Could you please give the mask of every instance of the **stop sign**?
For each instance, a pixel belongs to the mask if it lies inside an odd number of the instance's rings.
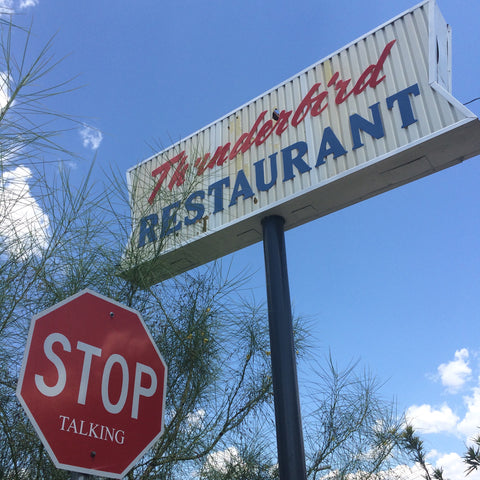
[[[34,317],[31,324],[17,390],[18,397],[56,466],[68,470],[121,479],[138,460],[154,443],[162,433],[166,383],[166,365],[143,321],[136,311],[89,290],[84,290]]]

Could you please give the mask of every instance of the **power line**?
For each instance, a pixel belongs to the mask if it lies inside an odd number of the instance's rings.
[[[477,97],[463,104],[466,105],[467,105],[474,102],[478,100],[480,100],[480,97]]]

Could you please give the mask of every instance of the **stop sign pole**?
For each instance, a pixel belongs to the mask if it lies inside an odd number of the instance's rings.
[[[89,290],[84,290],[34,317],[31,323],[17,389],[17,396],[56,467],[76,472],[72,474],[72,480],[86,478],[91,474],[120,479],[124,477],[146,451],[153,446],[163,432],[163,418],[166,388],[166,365],[155,343],[138,312]]]
[[[71,480],[87,480],[91,478],[92,478],[92,476],[87,474],[81,474],[74,472],[72,472],[70,479]]]

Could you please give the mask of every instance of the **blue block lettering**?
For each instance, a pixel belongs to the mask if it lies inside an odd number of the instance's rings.
[[[343,146],[331,128],[332,127],[326,127],[323,132],[322,140],[317,159],[316,166],[317,167],[320,165],[325,163],[325,159],[328,155],[333,154],[333,157],[336,158],[347,153],[347,150]]]
[[[418,121],[417,120],[414,115],[410,97],[411,93],[415,96],[420,95],[418,84],[414,84],[405,89],[400,91],[386,99],[387,106],[390,111],[393,107],[395,102],[398,102],[398,104],[402,121],[402,128],[405,128],[414,123]]]
[[[308,148],[307,143],[303,141],[299,141],[281,150],[282,154],[283,165],[284,171],[284,175],[283,182],[294,178],[296,176],[293,172],[293,165],[302,174],[307,172],[311,170],[311,167],[303,160],[303,156],[307,153]],[[296,149],[297,153],[294,157],[293,152]]]
[[[360,130],[365,132],[377,139],[384,137],[384,130],[381,116],[379,108],[379,102],[369,107],[370,111],[371,110],[373,118],[373,123],[357,114],[350,115],[350,125],[353,142],[353,149],[356,149],[364,145],[361,139]]]
[[[152,214],[141,218],[140,223],[139,239],[138,243],[138,247],[144,247],[147,239],[148,239],[148,242],[156,242],[156,235],[154,229],[155,226],[158,225],[158,214]]]

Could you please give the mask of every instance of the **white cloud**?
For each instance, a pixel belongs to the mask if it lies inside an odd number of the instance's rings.
[[[19,6],[20,9],[23,9],[36,6],[39,2],[39,0],[21,0]]]
[[[433,479],[433,468],[441,468],[443,471],[443,478],[450,480],[480,480],[480,472],[478,471],[472,473],[466,477],[465,474],[465,464],[461,456],[455,453],[442,454],[434,450],[427,455],[427,462],[429,473]],[[418,463],[411,465],[400,464],[393,468],[380,472],[377,478],[384,480],[425,480],[425,472],[423,467]],[[366,477],[361,471],[347,476],[347,480],[359,480]],[[322,477],[322,480],[330,480],[337,477],[337,471],[332,471]]]
[[[440,456],[436,462],[436,468],[443,468],[445,478],[453,480],[460,479],[464,479],[465,475],[465,465],[460,455],[456,453],[448,453]]]
[[[0,14],[10,14],[14,12],[14,9],[13,0],[0,0]]]
[[[46,246],[48,241],[48,235],[49,221],[48,216],[44,213],[36,200],[31,194],[28,181],[32,175],[30,169],[23,167],[18,167],[13,170],[4,173],[0,180],[0,231],[2,236],[7,242],[8,248],[11,253],[24,257],[36,253],[38,249]]]
[[[468,439],[475,436],[479,433],[480,425],[480,387],[475,387],[472,392],[472,395],[464,397],[464,401],[467,407],[467,411],[464,418],[458,425],[458,430]]]
[[[465,477],[466,464],[464,462],[461,456],[455,452],[443,454],[434,450],[427,455],[427,460],[437,468],[441,468],[443,471],[443,477],[449,480],[465,480],[466,477],[468,480],[480,480],[480,471],[475,471]]]
[[[10,76],[5,72],[0,72],[0,110],[2,110],[6,107],[10,97],[10,91],[9,87],[10,81]]]
[[[85,124],[79,132],[82,139],[83,146],[90,149],[94,150],[98,149],[103,139],[103,135],[102,135],[101,131],[93,127],[86,125]]]
[[[417,463],[410,466],[403,464],[398,465],[388,470],[384,470],[378,473],[373,475],[370,473],[362,471],[358,471],[354,473],[350,473],[346,475],[347,480],[361,480],[365,478],[376,478],[380,480],[425,480],[425,473],[422,467]],[[343,477],[337,470],[333,470],[321,477],[321,480],[333,480],[339,477]],[[447,480],[453,480],[452,478]]]
[[[419,464],[414,464],[413,466],[399,465],[394,468],[387,471],[381,472],[383,473],[380,477],[386,480],[396,480],[400,479],[417,480],[424,480],[424,472]]]
[[[200,409],[195,412],[191,413],[188,414],[186,418],[188,426],[192,428],[201,428],[203,425],[203,421],[207,412],[203,409]]]
[[[215,470],[222,473],[227,473],[227,467],[229,464],[242,462],[238,450],[234,447],[230,447],[225,450],[212,453],[208,455],[206,460],[204,466],[207,470]]]
[[[406,413],[407,421],[422,433],[434,433],[445,432],[456,433],[456,429],[459,418],[451,409],[448,405],[442,405],[440,409],[435,409],[430,405],[424,404],[419,406],[415,405],[409,407]]]
[[[16,2],[13,0],[0,0],[0,14],[11,14],[18,10],[24,10],[24,9],[36,6],[39,4],[39,0],[20,0]]]
[[[476,387],[471,389],[471,393],[463,397],[464,406],[462,416],[458,416],[447,403],[438,408],[427,404],[411,406],[406,412],[407,421],[413,425],[420,435],[432,433],[445,433],[454,434],[468,444],[470,443],[472,438],[480,433],[480,382]],[[465,347],[456,351],[452,361],[442,364],[438,368],[439,377],[442,383],[450,393],[457,393],[473,375],[469,363],[470,353]],[[462,459],[463,451],[459,452],[441,453],[433,450],[428,453],[428,461],[437,468],[442,468],[444,472],[444,478],[451,480],[480,480],[480,472],[474,472],[465,478],[465,470],[466,466]]]
[[[451,393],[457,393],[470,377],[471,373],[471,369],[468,364],[469,351],[465,348],[455,351],[455,359],[451,362],[442,364],[437,368],[440,375],[441,382],[447,389]]]

